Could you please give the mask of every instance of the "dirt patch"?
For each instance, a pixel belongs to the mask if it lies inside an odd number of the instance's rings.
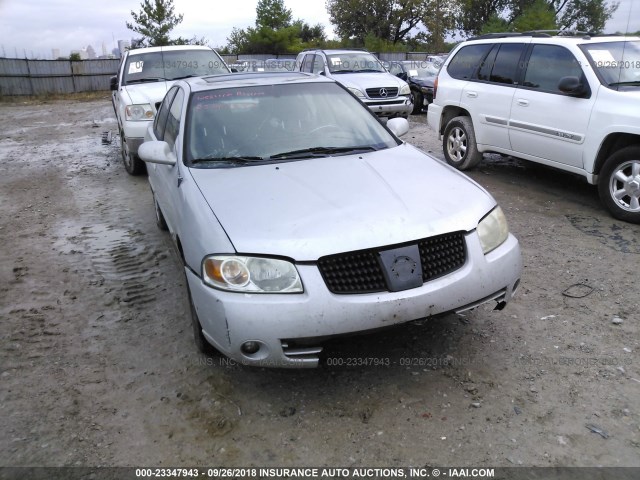
[[[525,268],[519,293],[503,312],[484,307],[468,313],[416,322],[379,334],[343,339],[326,345],[332,365],[307,372],[247,368],[221,358],[201,357],[193,345],[184,279],[167,235],[156,228],[152,200],[146,178],[127,176],[120,161],[115,120],[108,99],[90,101],[0,105],[0,240],[4,252],[0,259],[0,379],[0,466],[193,465],[246,466],[417,466],[428,465],[509,466],[640,466],[639,299],[637,281],[640,227],[612,220],[598,202],[596,189],[575,176],[508,158],[490,156],[470,175],[497,198],[522,246]],[[440,145],[422,115],[412,117],[407,141],[442,158]],[[105,130],[115,137],[111,146],[100,143]],[[359,359],[372,359],[367,367]]]

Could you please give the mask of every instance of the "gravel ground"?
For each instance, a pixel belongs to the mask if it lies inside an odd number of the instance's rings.
[[[518,295],[502,312],[483,307],[463,315],[449,315],[408,324],[382,333],[340,340],[326,345],[332,359],[389,358],[390,367],[325,366],[315,370],[291,371],[248,368],[198,354],[193,345],[184,280],[168,236],[155,227],[152,200],[146,177],[129,177],[119,161],[117,130],[108,95],[92,101],[0,104],[0,241],[3,249],[0,258],[0,466],[155,466],[206,465],[229,466],[597,466],[640,466],[639,266],[640,227],[616,221],[599,205],[596,189],[578,177],[509,158],[490,156],[469,175],[493,194],[505,211],[512,231],[521,242],[525,267]],[[411,129],[404,139],[442,159],[441,145],[421,115],[411,117]],[[114,135],[112,145],[101,145],[103,131]]]

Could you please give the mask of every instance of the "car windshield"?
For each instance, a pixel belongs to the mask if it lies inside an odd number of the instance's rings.
[[[403,62],[404,67],[407,72],[408,76],[414,78],[428,78],[436,76],[438,73],[438,67],[433,64],[434,63],[423,61],[410,61],[408,62]]]
[[[178,50],[150,52],[135,54],[135,50],[128,56],[124,71],[124,84],[144,83],[158,81],[172,80],[190,77],[226,73],[230,71],[221,59],[213,50],[202,50]]]
[[[588,44],[583,47],[587,54],[590,58],[603,83],[608,86],[619,90],[636,89],[640,88],[640,41],[637,40],[633,41],[625,41]]]
[[[365,52],[351,52],[347,53],[333,54],[327,55],[329,70],[333,73],[349,73],[372,72],[384,72],[386,71],[383,66],[375,56]]]
[[[261,163],[351,154],[394,147],[399,143],[367,109],[336,83],[308,83],[247,86],[196,92],[192,94],[187,114],[187,123],[185,129],[185,164],[199,168],[210,168],[238,166]]]

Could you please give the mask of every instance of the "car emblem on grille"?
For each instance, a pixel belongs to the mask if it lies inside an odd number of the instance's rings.
[[[386,89],[385,88],[381,88],[379,91],[380,98],[381,97],[387,97],[388,95],[388,93]]]
[[[419,249],[417,245],[412,245],[379,252],[379,260],[383,268],[383,275],[386,281],[388,290],[393,292],[405,290],[418,287],[423,284],[422,268]]]

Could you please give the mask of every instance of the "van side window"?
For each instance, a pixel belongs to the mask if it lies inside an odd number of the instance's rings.
[[[535,45],[532,50],[525,75],[523,86],[548,92],[555,93],[562,93],[558,88],[559,81],[562,77],[571,76],[583,79],[583,73],[580,65],[572,53],[563,47],[554,45]]]
[[[464,79],[468,80],[472,78],[474,74],[482,62],[493,46],[493,44],[486,43],[488,44],[480,44],[465,46],[458,51],[447,67],[447,71],[452,78],[460,79]]]
[[[516,75],[518,71],[518,67],[520,62],[521,56],[525,48],[525,44],[506,43],[501,45],[496,57],[495,62],[489,80],[493,82],[502,84],[513,85],[517,83]]]

